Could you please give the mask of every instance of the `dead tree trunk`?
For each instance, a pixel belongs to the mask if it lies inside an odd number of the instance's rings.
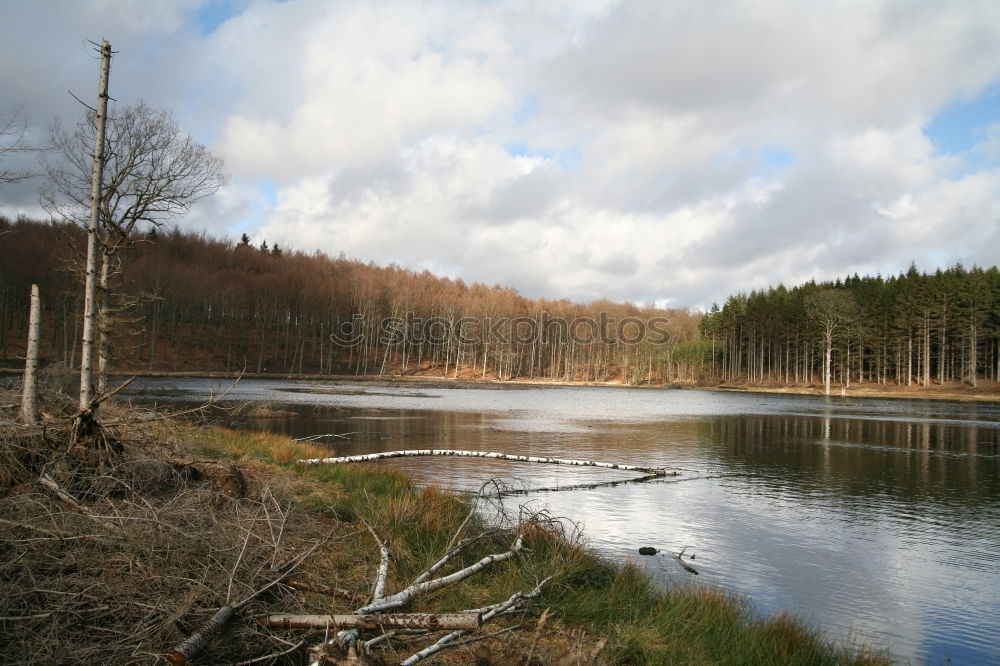
[[[440,449],[417,449],[413,450],[403,450],[352,456],[297,460],[298,464],[341,464],[359,462],[366,462],[401,457],[438,456],[474,457],[536,463],[608,468],[626,471],[633,471],[662,476],[675,475],[663,468],[658,468],[585,460],[578,460],[508,454],[499,452]]]
[[[37,374],[40,337],[40,304],[39,289],[37,284],[32,284],[30,300],[29,328],[25,370],[23,378],[23,389],[21,411],[21,420],[26,424],[34,424],[39,422],[39,416],[37,398]]]
[[[110,365],[110,350],[111,344],[110,339],[111,325],[109,308],[110,282],[110,258],[107,245],[102,253],[100,272],[98,283],[97,332],[97,349],[98,363],[96,385],[98,394],[104,393],[107,389],[107,377]]]
[[[95,136],[94,159],[91,182],[90,216],[88,233],[83,330],[83,344],[81,354],[81,369],[79,410],[83,412],[90,410],[93,399],[93,362],[97,307],[98,255],[100,220],[100,203],[103,186],[103,177],[105,157],[105,132],[107,112],[108,84],[111,55],[111,46],[104,38],[100,48],[102,58],[101,64]]]

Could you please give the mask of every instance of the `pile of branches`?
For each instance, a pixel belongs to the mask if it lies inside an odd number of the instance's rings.
[[[23,426],[0,411],[0,645],[0,663],[164,663],[338,663],[345,661],[415,663],[445,650],[522,628],[513,622],[496,631],[481,631],[482,625],[525,611],[529,601],[539,595],[550,578],[536,576],[528,588],[476,608],[457,608],[450,614],[405,613],[406,607],[503,561],[528,562],[521,557],[534,533],[552,534],[561,524],[539,515],[507,516],[499,506],[490,527],[475,536],[464,536],[476,513],[475,503],[438,560],[395,593],[389,593],[390,548],[371,525],[346,522],[314,512],[296,511],[279,487],[283,482],[228,463],[190,459],[169,443],[172,425],[153,414],[106,406],[102,420],[103,436],[116,445],[95,458],[74,437],[69,403],[66,415],[49,417],[42,425]],[[343,540],[371,538],[377,547],[374,581],[343,590],[321,560]],[[340,615],[329,612],[343,608],[347,599],[354,611]]]
[[[447,613],[399,613],[417,599],[461,582],[498,563],[517,558],[523,553],[526,535],[536,532],[551,536],[551,531],[562,529],[562,524],[543,514],[520,514],[513,526],[493,527],[461,540],[464,530],[476,513],[478,502],[486,497],[483,485],[467,517],[458,528],[441,557],[399,590],[391,594],[388,590],[391,550],[370,525],[364,523],[379,551],[379,564],[369,598],[350,614],[270,614],[257,618],[262,626],[277,629],[305,629],[323,633],[323,639],[309,649],[310,665],[356,663],[372,663],[372,659],[393,640],[410,638],[405,644],[393,645],[388,651],[396,663],[411,666],[445,650],[507,633],[522,628],[522,624],[509,625],[496,631],[470,638],[469,635],[482,629],[484,624],[511,615],[524,614],[529,601],[538,597],[552,577],[537,578],[533,586],[481,607],[454,610]],[[508,549],[486,555],[465,566],[453,567],[454,562],[474,544],[484,544],[506,544]],[[496,515],[506,516],[498,497],[494,496]]]
[[[196,631],[221,607],[241,605],[252,613],[296,603],[294,589],[273,584],[319,545],[339,537],[343,527],[308,522],[277,500],[266,487],[247,492],[246,483],[232,482],[234,469],[220,464],[176,465],[158,458],[126,457],[100,470],[71,469],[65,458],[48,465],[36,482],[17,486],[0,499],[0,643],[5,644],[0,663],[149,663]],[[286,650],[288,644],[253,625],[236,623],[208,649],[208,659],[239,661]]]

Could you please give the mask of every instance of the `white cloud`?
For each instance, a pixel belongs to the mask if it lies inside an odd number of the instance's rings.
[[[194,23],[197,3],[131,3],[106,17],[101,1],[71,3],[64,14],[18,5],[0,40],[0,57],[23,65],[0,72],[3,88],[40,118],[76,113],[61,90],[89,91],[96,67],[82,40],[106,34],[117,50],[112,89],[123,102],[143,98],[175,110],[185,127],[223,153],[236,181],[184,224],[243,232],[291,247],[442,271],[470,280],[509,284],[531,295],[588,300],[604,297],[703,306],[734,291],[856,272],[896,272],[914,260],[929,269],[943,262],[991,263],[998,253],[1000,206],[996,127],[982,129],[982,143],[964,154],[942,154],[924,132],[943,107],[969,101],[1000,82],[1000,6],[987,0],[917,4],[893,0],[832,6],[777,0],[750,3],[621,1],[531,3],[509,0],[483,5],[458,2],[249,2],[206,37]],[[259,193],[261,181],[278,188],[274,205]],[[26,188],[8,199],[32,205]]]

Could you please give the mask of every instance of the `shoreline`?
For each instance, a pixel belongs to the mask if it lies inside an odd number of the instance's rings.
[[[118,434],[127,441],[112,471],[81,463],[54,471],[64,487],[87,486],[124,474],[131,492],[60,501],[34,488],[35,468],[49,458],[49,440],[57,430],[17,428],[18,444],[10,455],[23,457],[0,492],[0,503],[14,519],[0,523],[3,538],[22,547],[19,566],[33,572],[32,584],[60,593],[82,588],[98,590],[105,605],[87,607],[89,624],[111,631],[131,630],[144,653],[160,656],[198,629],[211,614],[228,602],[231,587],[241,595],[261,587],[275,576],[267,561],[322,549],[307,559],[283,593],[260,597],[243,617],[237,617],[204,648],[203,662],[258,661],[275,650],[269,634],[251,620],[262,613],[353,612],[370,593],[382,537],[392,548],[390,589],[396,589],[436,561],[460,536],[480,534],[460,541],[467,562],[497,562],[441,594],[416,597],[406,610],[444,614],[505,599],[550,579],[537,603],[527,605],[521,623],[502,622],[489,648],[443,653],[436,664],[562,663],[570,655],[578,663],[722,663],[741,661],[764,664],[797,663],[879,665],[893,662],[884,647],[831,640],[822,629],[789,615],[762,616],[730,592],[709,587],[658,587],[641,567],[603,557],[540,516],[504,530],[473,517],[468,500],[434,486],[418,487],[404,474],[368,465],[299,466],[296,461],[323,452],[317,446],[272,433],[240,431],[181,422],[134,422],[123,412]],[[135,647],[105,640],[67,613],[53,614],[50,597],[34,595],[15,609],[20,622],[0,632],[22,654],[57,649],[64,661],[127,662]],[[423,648],[420,638],[401,637],[375,656],[390,658]],[[320,638],[300,632],[290,635],[296,659]],[[506,563],[496,554],[524,538],[524,553]],[[4,591],[8,600],[23,591],[19,580],[7,580]],[[107,508],[137,520],[120,524],[104,517]],[[86,566],[53,567],[50,561],[57,555]],[[121,556],[107,557],[109,541]]]
[[[522,378],[506,380],[482,379],[467,377],[445,377],[429,375],[353,375],[331,374],[239,373],[217,371],[116,371],[111,375],[118,378],[128,377],[229,379],[234,380],[238,378],[346,382],[383,384],[406,383],[445,387],[533,387],[537,388],[558,387],[599,387],[658,390],[682,389],[742,393],[778,394],[826,397],[821,387],[813,385],[761,385],[738,383],[701,384],[681,382],[663,385],[627,385],[617,381],[573,381]],[[975,389],[963,384],[953,383],[946,386],[934,385],[928,388],[915,385],[908,387],[871,384],[855,384],[845,390],[842,386],[831,387],[830,399],[897,399],[1000,403],[1000,383],[982,379],[983,386]],[[21,368],[0,368],[0,377],[23,374]]]

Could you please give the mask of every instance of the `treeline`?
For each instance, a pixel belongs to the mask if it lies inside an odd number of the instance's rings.
[[[627,384],[720,383],[824,385],[828,377],[832,384],[929,385],[1000,378],[1000,272],[996,269],[954,267],[928,274],[913,268],[895,277],[867,276],[736,294],[704,315],[686,310],[659,310],[601,300],[585,304],[525,298],[510,288],[472,284],[393,266],[383,267],[319,253],[289,252],[263,242],[255,248],[246,236],[236,243],[192,233],[162,230],[133,238],[104,302],[113,325],[112,368],[122,371],[215,371],[288,374],[397,376],[418,374],[481,379],[548,379],[562,381],[620,381]],[[70,368],[78,366],[82,307],[79,264],[84,238],[71,224],[0,218],[0,355],[8,368],[22,365],[31,282],[39,283],[43,297],[43,359]]]
[[[920,272],[914,265],[904,274],[889,277],[853,275],[847,279],[821,283],[810,282],[790,289],[783,286],[731,296],[721,308],[714,305],[701,324],[702,337],[712,344],[710,372],[721,381],[796,384],[823,383],[827,365],[833,382],[844,386],[859,383],[929,386],[949,382],[963,382],[975,387],[980,378],[997,380],[1000,375],[1000,271],[996,268],[965,268],[961,264],[931,274]]]
[[[236,244],[199,234],[162,230],[139,238],[125,253],[113,291],[104,298],[113,326],[112,368],[123,371],[240,371],[281,374],[424,375],[494,379],[532,378],[568,381],[621,381],[632,384],[696,381],[704,361],[698,329],[702,314],[682,310],[659,310],[603,301],[585,304],[528,299],[509,288],[472,284],[393,266],[383,267],[347,259],[251,246],[246,237]],[[82,254],[83,236],[76,228],[62,223],[0,219],[0,349],[7,366],[16,367],[25,341],[30,283],[39,283],[43,296],[43,358],[73,368],[78,362],[82,305],[77,258]]]

